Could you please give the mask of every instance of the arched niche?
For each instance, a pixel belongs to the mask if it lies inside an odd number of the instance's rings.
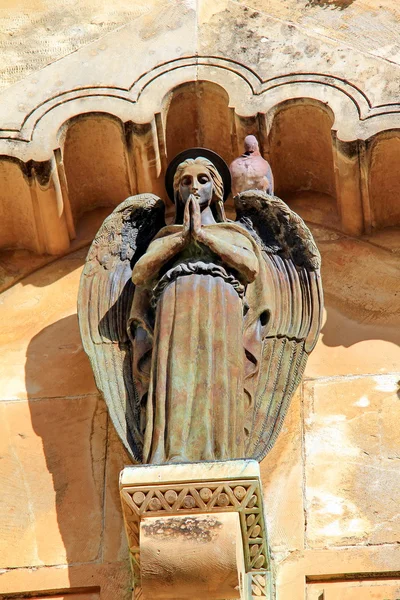
[[[393,130],[379,134],[367,142],[368,154],[368,183],[372,222],[372,227],[378,229],[393,226],[400,225],[400,173],[399,169],[400,159],[400,130]]]
[[[87,213],[96,211],[98,219],[92,214],[93,219],[100,222],[108,213],[132,193],[128,159],[123,124],[116,118],[103,113],[84,114],[66,123],[60,133],[61,159],[60,167],[63,171],[65,181],[64,192],[64,201],[69,203],[75,228],[84,215],[88,219]]]
[[[34,201],[34,192],[31,188],[27,173],[27,167],[18,161],[7,157],[0,157],[0,249],[25,249],[38,252],[42,251],[37,235]]]
[[[275,108],[268,139],[269,143],[269,158],[275,179],[275,193],[286,201],[295,210],[308,220],[318,223],[328,223],[339,228],[339,217],[336,200],[336,189],[331,130],[334,118],[330,110],[319,102],[309,99],[283,102]]]
[[[177,86],[164,100],[164,111],[166,148],[168,161],[181,151],[191,147],[206,147],[220,154],[228,163],[235,157],[232,145],[232,131],[234,120],[233,110],[229,108],[229,98],[227,92],[219,85],[206,81],[194,81]]]

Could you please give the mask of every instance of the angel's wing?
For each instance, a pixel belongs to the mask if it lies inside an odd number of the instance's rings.
[[[295,213],[280,199],[255,190],[243,192],[234,198],[239,222],[246,227],[259,244],[266,267],[270,290],[268,290],[269,322],[263,327],[259,342],[259,361],[254,389],[250,419],[247,427],[250,433],[246,455],[261,460],[272,447],[280,430],[291,399],[301,380],[307,360],[317,341],[321,326],[323,298],[320,274],[320,256],[310,231],[299,216]]]
[[[129,198],[119,205],[104,222],[94,239],[89,251],[81,279],[78,301],[78,316],[83,346],[90,359],[97,386],[103,395],[116,430],[133,460],[138,463],[141,459],[142,447],[142,435],[139,428],[140,412],[138,396],[132,374],[132,349],[127,330],[127,324],[135,287],[131,281],[132,269],[137,260],[142,256],[151,240],[164,225],[164,202],[152,194],[141,194]]]

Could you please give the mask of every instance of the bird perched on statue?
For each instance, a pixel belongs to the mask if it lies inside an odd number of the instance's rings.
[[[244,153],[230,164],[230,169],[232,180],[232,193],[234,197],[241,192],[249,190],[261,190],[272,196],[274,192],[273,177],[270,165],[260,154],[258,141],[254,135],[248,135],[244,141]]]

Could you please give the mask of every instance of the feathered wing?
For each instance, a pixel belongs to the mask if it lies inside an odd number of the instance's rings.
[[[132,348],[127,330],[127,325],[134,292],[134,285],[131,280],[133,266],[146,250],[151,240],[164,225],[164,202],[152,194],[141,194],[129,198],[119,205],[104,222],[94,239],[89,251],[81,279],[78,301],[78,316],[83,346],[90,359],[97,387],[102,392],[115,428],[133,460],[140,463],[143,440],[139,425],[140,421],[140,409],[139,400],[132,373]]]
[[[320,274],[320,256],[310,231],[299,216],[295,213],[280,199],[255,190],[243,192],[234,198],[239,222],[250,231],[259,245],[266,269],[268,318],[253,330],[258,332],[253,343],[258,349],[252,358],[255,365],[253,372],[254,382],[247,426],[249,433],[246,455],[261,460],[272,447],[279,433],[291,399],[301,380],[308,357],[317,342],[321,326],[323,298]]]

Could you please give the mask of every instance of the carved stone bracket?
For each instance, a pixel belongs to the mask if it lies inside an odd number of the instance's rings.
[[[232,581],[233,597],[249,600],[253,598],[270,598],[269,558],[258,463],[252,459],[221,462],[151,466],[126,467],[120,474],[120,492],[131,558],[135,598],[184,598],[178,577],[192,578],[193,592],[190,597],[203,597],[206,592],[209,598],[227,598],[227,582]],[[217,569],[221,571],[221,586],[212,575],[213,567],[212,562],[219,553],[224,556]],[[164,571],[170,573],[168,585],[152,583],[156,571],[162,580]],[[191,567],[190,558],[194,553],[198,558],[196,565]],[[175,555],[179,554],[179,568],[174,567]],[[171,583],[176,572],[176,583]],[[200,568],[197,563],[207,565]]]

